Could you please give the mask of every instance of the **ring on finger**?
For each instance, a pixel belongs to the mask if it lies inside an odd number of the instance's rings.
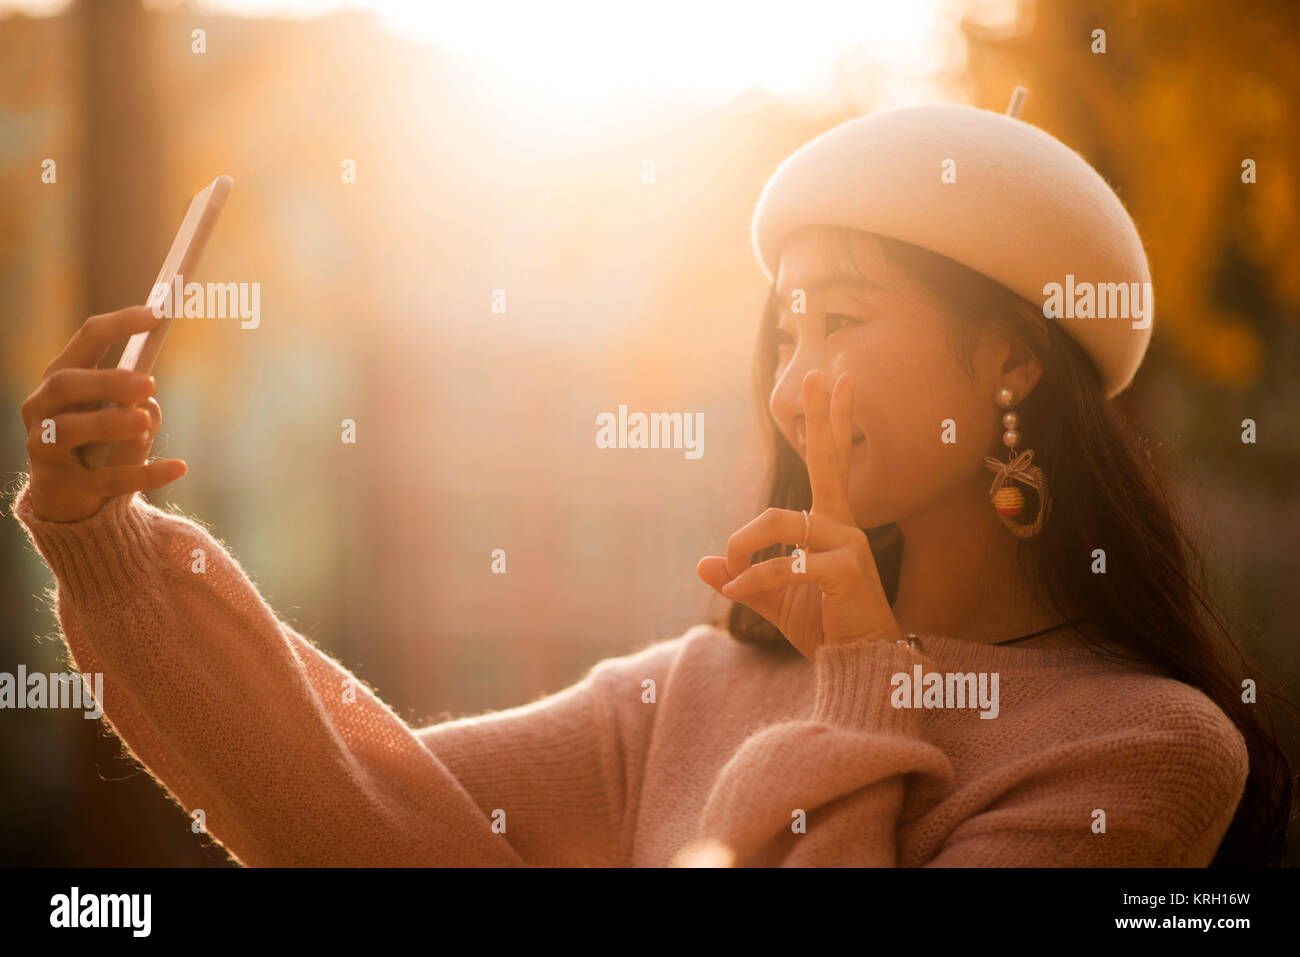
[[[803,540],[798,548],[806,553],[807,546],[810,538],[810,517],[808,512],[805,508],[802,512],[804,523],[804,529]]]

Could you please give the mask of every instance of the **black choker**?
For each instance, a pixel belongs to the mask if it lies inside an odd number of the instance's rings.
[[[1086,617],[1064,622],[1055,626],[1016,638],[992,643],[995,645],[1007,645],[1025,641],[1056,630],[1087,620]]]

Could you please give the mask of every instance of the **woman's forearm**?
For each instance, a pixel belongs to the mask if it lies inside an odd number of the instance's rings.
[[[94,516],[72,523],[45,522],[32,512],[25,488],[13,508],[57,576],[59,621],[78,670],[104,675],[104,715],[128,747],[204,830],[242,863],[253,865],[357,865],[518,864],[525,863],[443,765],[406,724],[361,683],[277,618],[233,559],[211,535],[189,520],[157,510],[133,495],[112,499]]]

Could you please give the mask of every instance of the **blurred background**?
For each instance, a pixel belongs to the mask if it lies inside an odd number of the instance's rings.
[[[3,312],[0,471],[12,490],[27,466],[18,407],[84,317],[143,301],[192,195],[223,173],[236,184],[195,279],[261,283],[261,325],[247,330],[232,318],[176,322],[156,370],[165,423],[154,453],[186,459],[190,474],[152,500],[181,506],[227,543],[278,613],[365,679],[412,725],[519,705],[573,683],[595,662],[677,634],[722,610],[693,569],[758,509],[766,469],[750,373],[764,283],[749,246],[749,218],[764,181],[789,152],[838,122],[883,108],[945,101],[1003,110],[1016,84],[1030,89],[1023,117],[1080,150],[1115,186],[1144,233],[1160,306],[1150,354],[1120,403],[1161,446],[1161,460],[1192,503],[1241,646],[1296,694],[1300,550],[1300,18],[1294,3],[912,0],[906,3],[500,3],[16,2],[0,0],[0,308]],[[0,864],[225,865],[225,854],[194,839],[186,816],[80,712],[15,710],[0,714]],[[52,577],[11,515],[0,526],[0,672],[65,670],[47,590]],[[596,414],[629,410],[704,412],[704,456],[595,448]],[[1297,767],[1296,726],[1278,712],[1283,739]],[[508,574],[489,574],[494,548],[506,550]],[[1241,443],[1242,419],[1257,421],[1258,444]],[[339,441],[343,418],[357,422],[356,445]],[[1242,184],[1244,158],[1256,161],[1257,183]],[[1106,30],[1106,53],[1092,53],[1095,29]]]

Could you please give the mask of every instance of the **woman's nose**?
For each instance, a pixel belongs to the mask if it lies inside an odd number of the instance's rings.
[[[785,368],[780,371],[769,400],[769,407],[776,421],[784,427],[791,436],[799,431],[804,415],[802,396],[804,377],[815,368],[827,372],[820,356],[802,355],[796,354]]]
[[[769,398],[769,408],[775,420],[783,426],[788,426],[801,411],[801,389],[792,381],[795,377],[791,374],[793,363],[778,373]],[[802,373],[798,378],[802,381]]]

